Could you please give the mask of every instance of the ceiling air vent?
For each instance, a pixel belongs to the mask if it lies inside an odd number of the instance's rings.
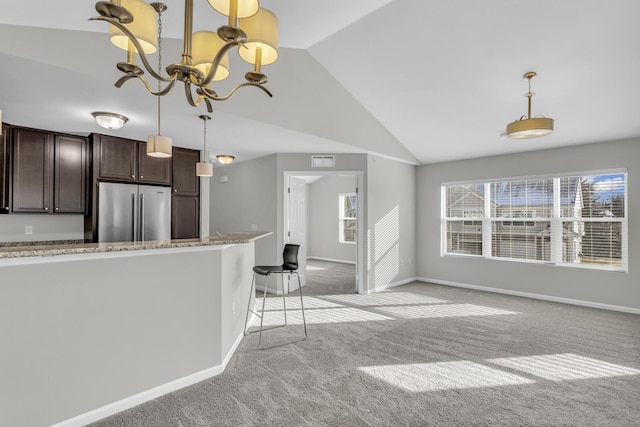
[[[311,156],[311,166],[314,167],[335,167],[335,156],[331,155],[332,156],[326,155],[317,155],[315,156]]]

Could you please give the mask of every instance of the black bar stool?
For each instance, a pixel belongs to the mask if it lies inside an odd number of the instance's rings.
[[[259,337],[258,348],[263,349],[261,346],[261,337],[263,330],[267,330],[287,326],[286,300],[284,289],[284,276],[283,279],[283,301],[284,319],[285,323],[282,325],[278,325],[267,328],[263,328],[263,324],[266,296],[268,289],[269,277],[274,274],[285,274],[289,275],[288,280],[290,282],[291,275],[296,275],[298,280],[302,317],[304,328],[305,340],[307,336],[307,330],[304,310],[302,288],[299,275],[297,271],[298,267],[298,254],[300,245],[294,244],[285,244],[283,255],[283,264],[278,266],[253,266],[253,275],[244,329],[244,334],[259,332]],[[264,287],[262,306],[262,310],[260,314],[251,309],[251,298],[254,294],[255,290],[255,280],[256,274],[266,277]],[[260,323],[260,327],[258,331],[247,332],[247,327],[249,312],[252,312],[261,319]],[[275,292],[277,293],[277,280]]]

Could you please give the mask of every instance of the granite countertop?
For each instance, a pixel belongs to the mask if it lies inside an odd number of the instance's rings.
[[[136,242],[100,243],[76,243],[44,242],[35,245],[25,242],[23,246],[6,246],[0,247],[0,259],[7,258],[44,257],[62,255],[98,253],[140,250],[165,249],[238,244],[247,243],[272,234],[272,232],[237,232],[224,235],[208,237],[200,239],[189,239],[154,241]]]

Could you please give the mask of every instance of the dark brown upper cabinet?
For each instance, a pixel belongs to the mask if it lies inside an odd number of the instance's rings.
[[[0,135],[0,214],[5,214],[10,212],[10,193],[11,185],[10,172],[11,168],[10,164],[11,156],[11,140],[9,134],[12,128],[2,123],[2,135]]]
[[[86,213],[87,187],[87,138],[70,136],[32,129],[14,127],[11,132],[12,138],[12,212],[25,213],[75,213],[82,214]]]
[[[87,138],[57,135],[54,138],[54,207],[55,213],[86,213],[88,190],[87,184],[88,178],[88,142]]]
[[[197,150],[175,147],[174,146],[173,151],[172,182],[172,239],[181,239],[198,238],[200,221],[199,213],[200,207],[200,179],[196,174],[196,165],[199,161],[201,153]]]
[[[96,179],[111,181],[140,183],[164,185],[171,185],[171,158],[155,158],[146,155],[146,143],[139,141],[105,135],[93,134],[93,163],[95,171]]]
[[[200,179],[196,174],[196,165],[200,160],[200,152],[197,150],[175,147],[173,149],[173,165],[172,172],[173,176],[172,187],[173,193],[180,195],[199,196],[200,186]]]
[[[172,163],[171,159],[159,158],[148,156],[146,151],[147,145],[145,142],[138,142],[138,159],[139,181],[141,182],[153,184],[171,184],[171,167]]]

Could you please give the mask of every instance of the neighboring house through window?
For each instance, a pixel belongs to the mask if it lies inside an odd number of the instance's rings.
[[[352,193],[347,194],[339,194],[339,243],[356,243],[356,223],[357,201],[356,194]]]
[[[553,263],[557,265],[566,265],[627,271],[627,253],[626,172],[607,172],[576,174],[569,176],[545,177],[442,185],[442,254],[474,255],[488,258]]]

